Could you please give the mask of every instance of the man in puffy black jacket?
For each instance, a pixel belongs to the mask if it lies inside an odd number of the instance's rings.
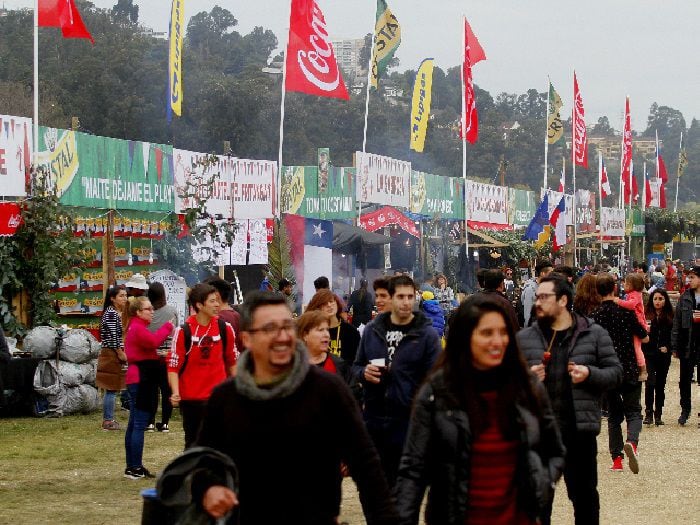
[[[414,282],[410,277],[402,275],[389,280],[389,292],[393,309],[376,317],[364,330],[352,372],[362,382],[364,395],[364,419],[370,434],[378,450],[386,476],[390,484],[394,483],[408,427],[412,403],[417,390],[434,364],[441,349],[440,340],[429,319],[422,313],[413,311],[416,290]]]
[[[596,437],[600,431],[600,400],[603,392],[615,387],[621,381],[622,369],[607,331],[589,319],[572,312],[573,289],[561,275],[550,275],[540,280],[535,298],[536,323],[518,332],[517,337],[521,349],[532,370],[546,385],[567,452],[564,475],[569,497],[574,507],[576,525],[595,525],[599,523],[599,495],[597,489],[597,446]],[[550,523],[551,503],[542,516],[543,525]]]
[[[700,319],[694,318],[694,311],[700,310],[700,266],[692,266],[688,272],[689,284],[688,288],[679,299],[674,318],[671,336],[671,345],[673,354],[680,359],[680,376],[679,381],[681,412],[678,422],[681,426],[685,425],[691,412],[691,385],[694,367],[700,357]]]

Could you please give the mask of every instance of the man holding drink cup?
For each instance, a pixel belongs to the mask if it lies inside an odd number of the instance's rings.
[[[434,363],[441,349],[440,340],[429,319],[420,312],[413,312],[416,288],[413,279],[404,275],[398,275],[389,280],[388,287],[390,298],[391,310],[380,314],[365,327],[353,367],[353,374],[362,382],[364,394],[363,414],[368,429],[378,451],[385,473],[390,484],[394,483],[407,431],[412,403],[416,392]]]
[[[688,273],[688,286],[685,292],[680,296],[675,313],[671,337],[671,346],[673,355],[679,358],[680,364],[680,376],[679,381],[681,412],[678,422],[681,426],[686,425],[691,409],[691,381],[694,367],[697,363],[700,355],[700,266],[692,266]]]

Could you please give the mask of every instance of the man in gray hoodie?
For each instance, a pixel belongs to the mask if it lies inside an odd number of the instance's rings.
[[[267,292],[255,292],[247,297],[242,309],[241,330],[245,350],[239,359],[236,376],[216,387],[210,399],[197,443],[223,452],[232,458],[239,472],[240,489],[236,494],[213,476],[199,476],[192,493],[212,517],[221,518],[237,508],[239,525],[269,523],[303,523],[307,525],[335,525],[340,511],[342,471],[345,466],[357,485],[368,525],[397,523],[398,519],[376,451],[362,421],[358,407],[350,391],[340,378],[310,365],[305,347],[297,341],[294,321],[283,295]]]

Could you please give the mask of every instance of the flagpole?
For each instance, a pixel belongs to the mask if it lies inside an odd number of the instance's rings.
[[[643,177],[644,181],[642,209],[642,223],[645,224],[646,205],[647,195],[647,170],[646,161],[644,161],[643,166]],[[642,239],[642,260],[646,259],[646,233]]]
[[[551,80],[548,75],[547,92],[547,103],[545,117],[545,154],[544,169],[543,184],[543,188],[547,189],[547,181],[548,159],[548,132],[549,116],[550,106],[549,102],[550,96],[549,97]]]
[[[462,39],[462,64],[460,68],[461,90],[461,104],[462,108],[461,115],[462,163],[462,173],[464,189],[463,193],[464,197],[465,229],[465,253],[467,257],[467,261],[469,261],[468,226],[468,208],[467,191],[466,168],[467,159],[466,144],[466,115],[465,92],[464,63],[466,59],[465,55],[466,51],[466,18],[463,14],[461,27]]]
[[[632,204],[634,197],[632,193],[634,186],[632,182],[632,177],[634,177],[633,168],[633,161],[631,158],[630,163],[630,196],[628,208],[629,214],[629,218],[631,226],[627,241],[628,243],[628,255],[631,255],[631,245],[633,225]]]
[[[282,85],[280,118],[279,135],[278,167],[277,180],[277,216],[281,221],[281,189],[282,177],[283,155],[284,122],[285,116],[286,86],[286,79],[287,71],[286,64],[288,57],[289,31],[289,26],[286,30],[287,40],[284,47],[285,51],[284,55],[282,75]],[[291,1],[288,13],[287,20],[291,20]]]
[[[574,255],[574,267],[577,268],[576,229],[575,204],[576,172],[576,141],[575,137],[576,121],[576,117],[575,113],[576,109],[576,97],[574,92],[574,101],[572,109],[572,177],[574,192],[574,208],[573,233]],[[565,188],[563,188],[565,194]]]
[[[38,151],[39,121],[39,73],[38,48],[39,0],[35,0],[34,5],[34,20],[33,43],[33,134],[33,149],[32,168],[35,175],[38,165]],[[33,183],[33,174],[30,172],[30,187],[25,189],[30,193]]]
[[[366,96],[365,109],[364,120],[363,135],[362,152],[365,153],[366,151],[367,134],[368,124],[368,114],[369,104],[370,88],[372,73],[372,66],[374,59],[374,50],[375,36],[375,32],[373,29],[372,35],[370,51],[370,60],[368,65],[368,69],[366,91]]]
[[[674,208],[674,213],[676,213],[677,212],[678,200],[679,184],[680,174],[680,163],[681,161],[680,156],[682,151],[683,139],[683,132],[681,132],[681,134],[679,146],[679,168],[677,171],[677,177]]]
[[[603,206],[602,185],[602,156],[599,150],[598,152],[599,166],[599,182],[598,186],[599,192],[599,214],[600,218],[599,223],[599,231],[600,253],[602,257],[603,232],[602,227],[602,210]]]

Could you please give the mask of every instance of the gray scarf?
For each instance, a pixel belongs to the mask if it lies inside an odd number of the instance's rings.
[[[262,388],[257,385],[253,376],[254,362],[249,350],[244,351],[239,357],[236,375],[234,379],[236,390],[243,396],[252,400],[261,401],[284,398],[295,392],[306,377],[310,367],[307,349],[301,342],[297,341],[296,348],[292,358],[293,362],[291,372],[279,383],[270,388]]]

